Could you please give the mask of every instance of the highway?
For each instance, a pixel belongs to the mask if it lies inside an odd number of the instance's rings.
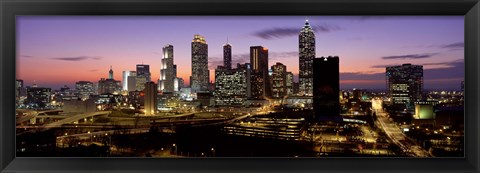
[[[16,124],[20,124],[22,123],[30,120],[37,117],[38,116],[47,117],[49,116],[45,114],[47,113],[54,112],[63,112],[60,110],[43,110],[39,111],[24,109],[17,109],[16,111],[19,113],[26,114],[22,116],[18,116],[20,117],[16,119]]]
[[[385,112],[381,111],[377,111],[376,114],[378,118],[378,123],[385,132],[390,139],[398,146],[405,151],[408,151],[410,156],[411,155],[417,157],[431,157],[431,155],[421,147],[417,145],[414,144],[414,142],[407,138],[404,133],[402,133],[401,129],[396,126],[394,122],[390,121]],[[403,143],[400,141],[404,141],[406,140],[411,141],[407,143]]]
[[[29,110],[20,110],[16,111],[26,115],[22,116],[18,117],[20,118],[16,118],[16,124],[20,124],[36,117],[37,115],[38,117],[38,113],[37,111]]]
[[[75,121],[81,120],[82,119],[91,117],[95,116],[102,115],[110,114],[112,112],[110,111],[101,111],[97,112],[83,114],[80,114],[69,117],[49,124],[46,124],[45,127],[46,129],[60,126],[64,124],[72,123]]]

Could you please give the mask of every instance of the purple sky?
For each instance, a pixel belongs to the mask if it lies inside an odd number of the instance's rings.
[[[97,82],[100,78],[107,78],[110,65],[113,66],[115,79],[122,80],[121,75],[123,70],[135,70],[135,64],[149,64],[154,82],[158,79],[163,46],[170,44],[174,46],[174,60],[178,67],[178,75],[188,81],[191,71],[191,42],[194,34],[204,35],[209,46],[209,64],[211,71],[211,80],[213,80],[215,67],[222,64],[222,46],[228,40],[233,46],[233,63],[249,61],[249,46],[260,45],[269,48],[269,65],[279,62],[287,65],[287,70],[298,75],[298,33],[307,18],[316,31],[316,57],[333,55],[340,56],[341,88],[385,89],[385,66],[406,63],[424,65],[424,77],[425,89],[460,90],[460,82],[464,77],[464,16],[458,16],[289,16],[247,16],[243,17],[223,16],[94,16],[18,16],[17,21],[17,78],[25,81],[26,85],[31,85],[35,79],[39,86],[58,88],[64,85],[72,87],[76,81],[85,80]]]

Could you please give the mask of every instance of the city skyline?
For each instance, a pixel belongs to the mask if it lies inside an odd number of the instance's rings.
[[[174,45],[175,62],[178,66],[178,76],[184,79],[188,86],[191,73],[191,39],[196,33],[206,37],[208,47],[208,66],[210,73],[210,81],[214,81],[214,69],[219,65],[223,65],[223,45],[229,42],[232,46],[232,66],[249,61],[249,46],[263,46],[269,49],[269,67],[279,62],[285,64],[294,75],[295,81],[298,82],[298,35],[307,17],[300,16],[288,17],[273,17],[269,16],[253,17],[210,17],[156,17],[152,16],[140,17],[85,17],[22,16],[18,18],[17,78],[24,80],[27,87],[36,81],[38,85],[57,89],[65,85],[72,87],[79,81],[97,81],[101,78],[107,78],[109,67],[113,66],[115,80],[121,80],[122,72],[134,70],[136,64],[150,65],[151,81],[158,81],[163,47],[168,44]],[[315,31],[316,49],[316,57],[327,56],[340,56],[340,88],[385,89],[385,66],[407,64],[424,65],[424,75],[425,89],[437,89],[460,90],[460,82],[464,80],[463,41],[463,16],[424,16],[420,17],[348,16],[339,17],[331,16],[315,16],[307,18]],[[172,26],[167,31],[161,26]]]

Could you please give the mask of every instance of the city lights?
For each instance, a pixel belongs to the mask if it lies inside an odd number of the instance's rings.
[[[193,20],[185,16],[178,16],[185,20],[161,21],[148,19],[124,23],[125,33],[135,30],[137,35],[122,35],[116,32],[100,35],[95,33],[110,25],[101,23],[74,32],[70,43],[56,44],[63,27],[50,22],[51,29],[37,31],[53,38],[43,40],[28,28],[43,28],[28,21],[20,21],[23,26],[19,32],[26,37],[19,41],[19,72],[16,82],[16,97],[17,155],[21,157],[39,156],[98,157],[464,157],[464,59],[451,61],[452,57],[463,57],[463,47],[445,48],[463,38],[443,38],[439,32],[463,33],[463,17],[451,25],[454,31],[438,22],[443,20],[419,19],[429,21],[428,29],[405,31],[371,19],[367,22],[351,22],[351,17],[332,18],[314,15],[310,20],[277,17],[256,18],[248,17],[255,26],[233,16],[216,17],[204,16],[206,20]],[[65,50],[73,49],[83,56],[66,54]],[[391,21],[410,26],[409,20],[395,20]],[[391,36],[393,41],[386,42],[378,36]],[[415,54],[421,52],[442,52],[449,52],[448,56],[438,53]],[[406,38],[417,38],[404,44]],[[47,68],[44,61],[55,65]]]

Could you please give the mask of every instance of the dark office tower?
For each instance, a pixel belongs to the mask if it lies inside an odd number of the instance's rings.
[[[98,82],[98,93],[101,94],[108,94],[106,93],[113,94],[118,94],[120,93],[122,88],[121,83],[122,82],[113,79],[109,79],[101,78]]]
[[[137,65],[136,66],[136,70],[137,74],[136,79],[136,90],[139,91],[143,91],[144,88],[146,83],[151,81],[151,74],[149,69],[149,65],[139,64]]]
[[[49,104],[51,100],[51,88],[37,87],[30,87],[32,88],[27,88],[27,102],[28,104],[32,104],[34,107],[38,107],[42,108]]]
[[[223,54],[224,68],[228,69],[232,69],[232,47],[228,42],[227,40],[227,42],[223,47]]]
[[[113,66],[110,66],[109,75],[109,79],[114,79],[114,73],[112,67]]]
[[[313,101],[314,115],[316,119],[322,119],[322,117],[337,117],[340,115],[339,96],[339,57],[337,56],[333,57],[329,56],[330,57],[313,58]]]
[[[304,26],[301,30],[299,34],[299,94],[306,96],[312,96],[313,77],[313,73],[312,64],[315,57],[315,35],[312,28],[307,19]]]
[[[192,40],[191,49],[191,61],[192,73],[190,81],[191,89],[192,92],[195,93],[199,91],[208,91],[209,85],[209,81],[208,58],[208,45],[203,36],[199,35],[194,35],[194,39]]]
[[[145,115],[155,115],[157,111],[157,84],[156,84],[153,82],[147,82],[146,84],[145,82],[145,87],[144,94],[145,92],[144,103]]]
[[[287,95],[287,86],[286,88],[287,82],[286,84],[287,81],[286,76],[287,78],[286,66],[281,63],[277,62],[275,65],[271,66],[272,74],[271,78],[272,84],[272,97],[275,98],[282,98]]]
[[[461,81],[461,91],[464,92],[465,85],[464,81]]]
[[[175,77],[177,77],[177,66],[178,65],[174,64],[173,67],[174,70],[172,71],[174,72],[173,75]]]
[[[251,75],[251,79],[250,83],[251,87],[251,98],[254,99],[265,99],[265,97],[267,97],[271,95],[270,81],[268,77],[268,49],[261,46],[253,46],[251,47],[250,48],[250,55]]]
[[[392,66],[386,67],[386,77],[387,91],[391,100],[391,104],[404,104],[407,106],[413,106],[414,102],[421,100],[421,97],[423,89],[423,66],[420,65],[404,64],[400,66]]]
[[[166,45],[163,49],[163,57],[161,61],[160,72],[159,90],[165,92],[173,92],[174,90],[174,83],[175,75],[173,47],[172,45]]]

